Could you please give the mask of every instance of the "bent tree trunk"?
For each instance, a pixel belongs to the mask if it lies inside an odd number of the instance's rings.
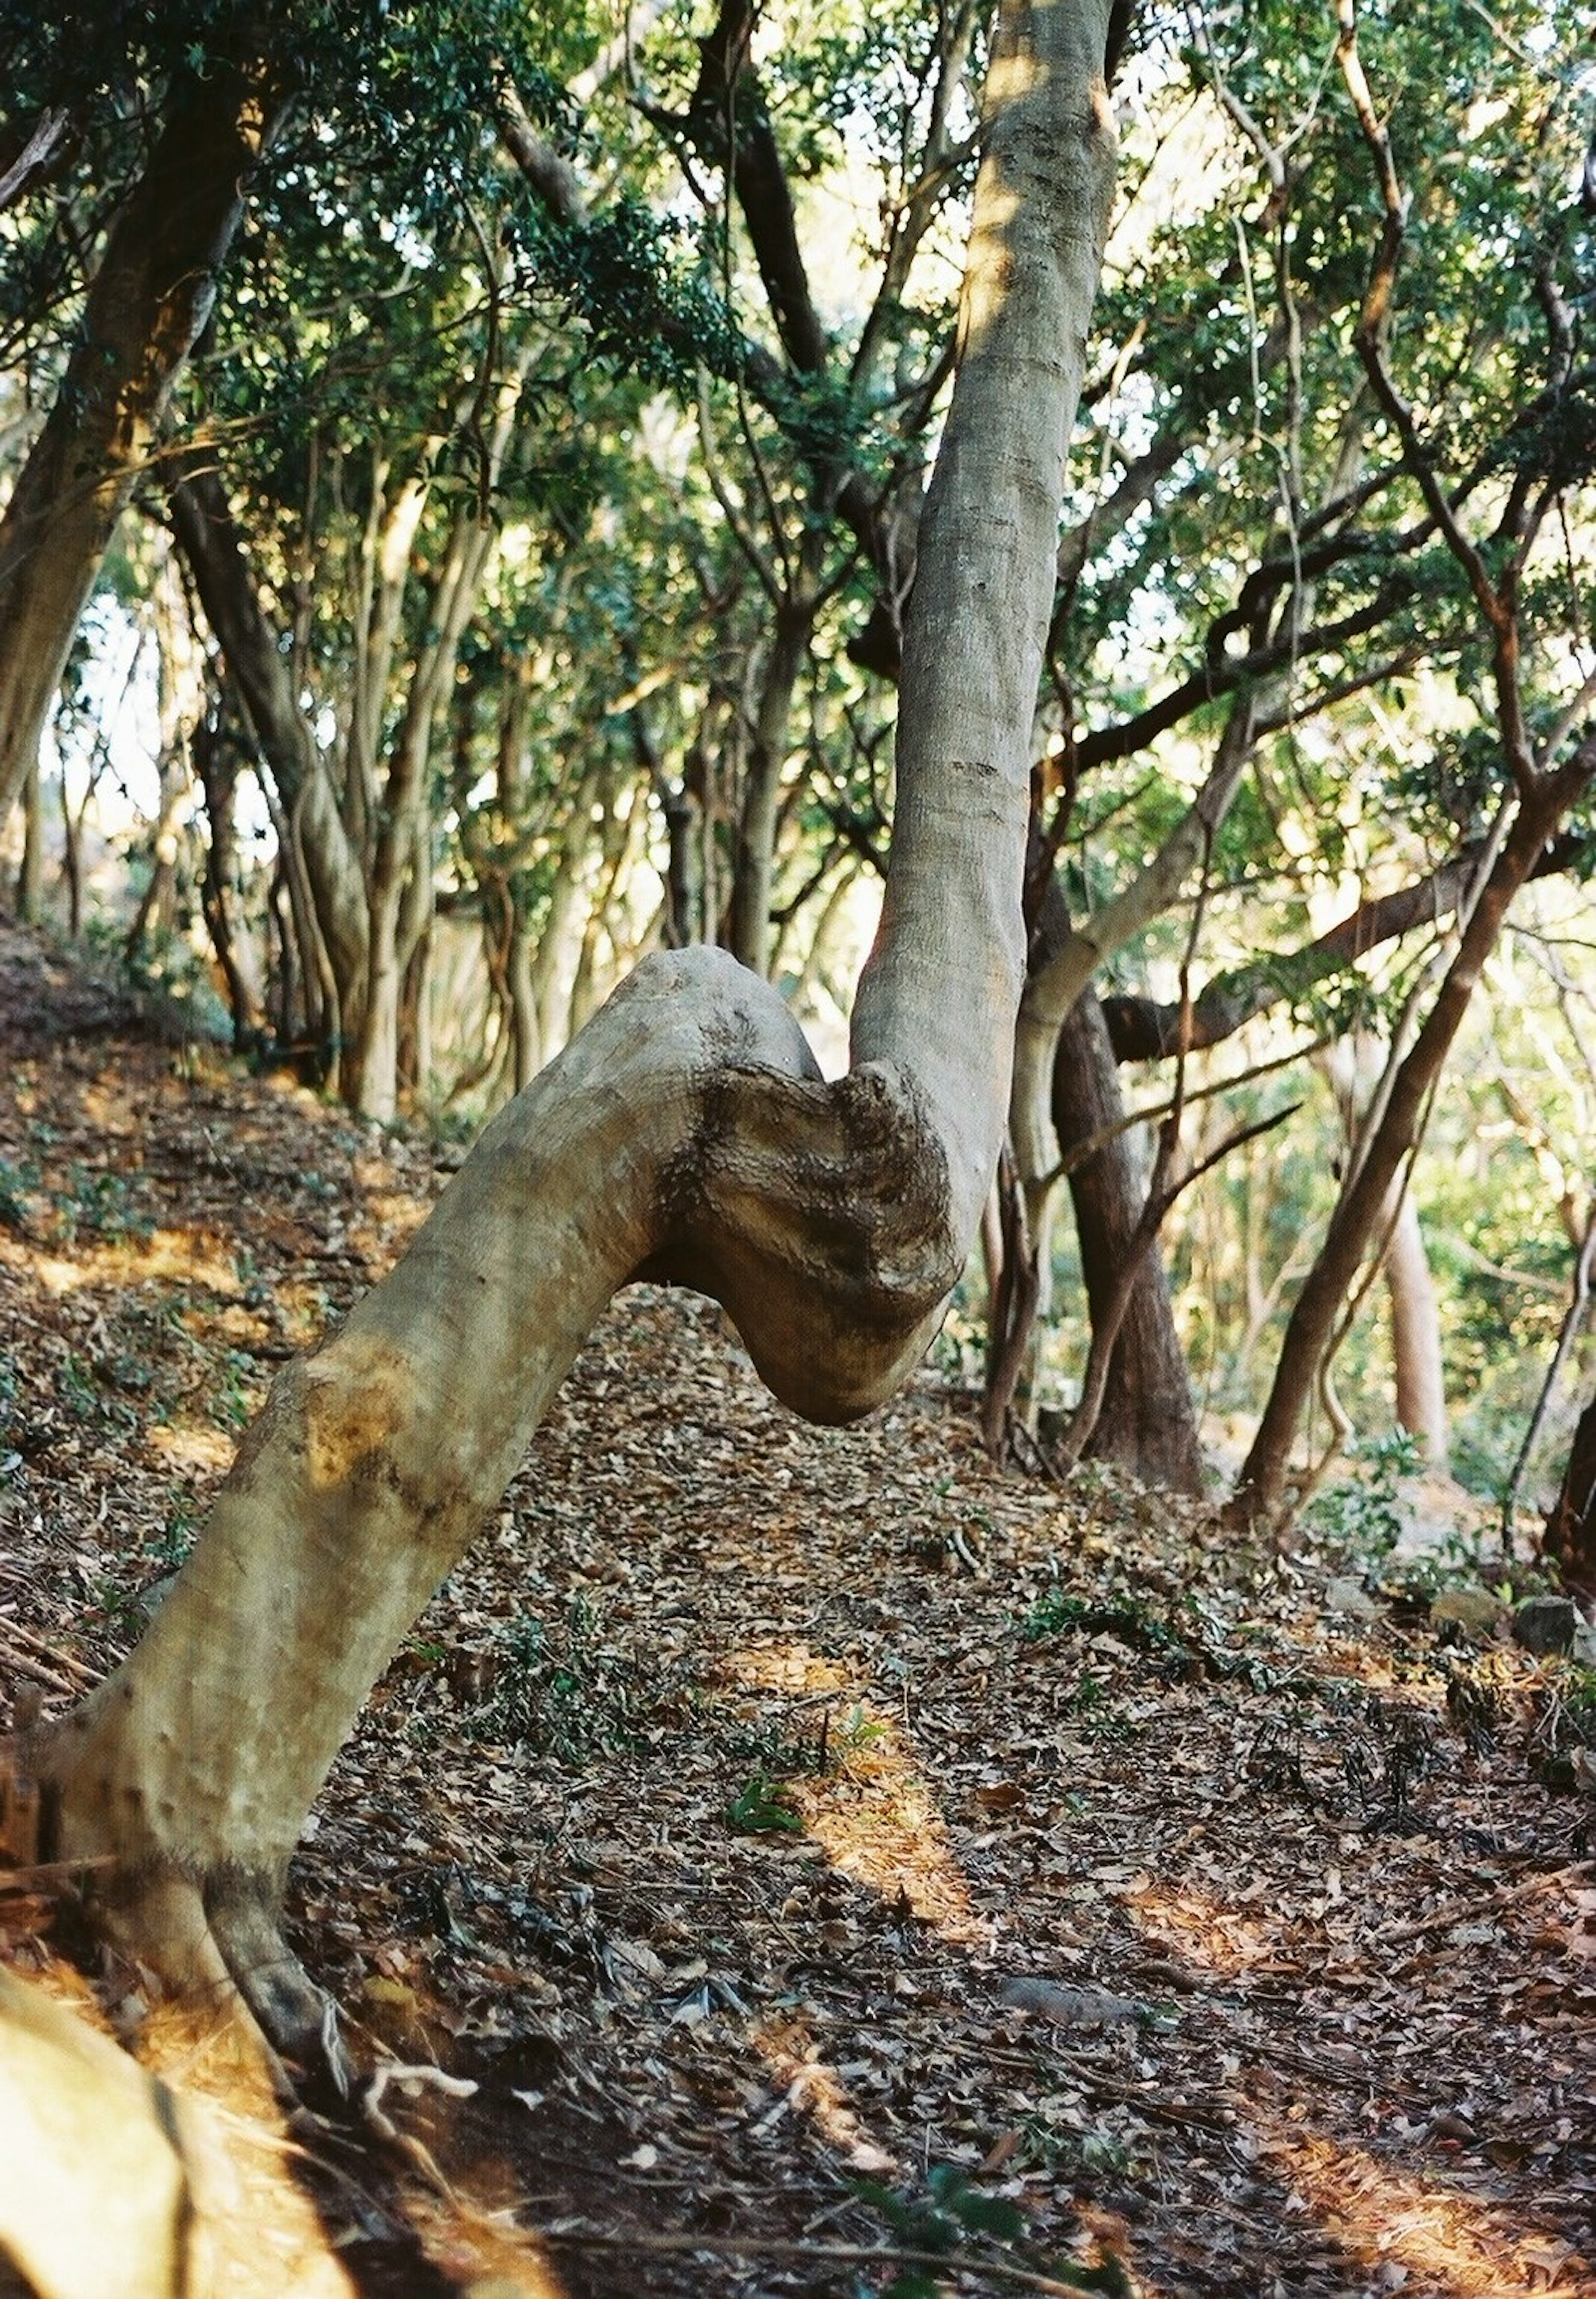
[[[145,172],[112,227],[87,303],[78,339],[55,403],[21,473],[0,526],[0,822],[26,783],[79,623],[108,545],[156,432],[170,389],[210,315],[218,272],[242,216],[245,179],[270,139],[285,100],[276,75],[262,62],[239,66],[213,58],[176,96]]]
[[[241,1992],[270,2034],[313,2058],[326,2009],[279,1940],[276,1908],[301,1823],[372,1682],[504,1487],[583,1338],[617,1286],[642,1275],[693,1284],[725,1303],[771,1389],[795,1409],[823,1421],[857,1416],[890,1394],[918,1362],[966,1255],[997,1159],[1024,960],[1021,892],[1032,717],[1050,609],[1059,505],[1106,215],[1114,138],[1102,72],[1109,0],[1006,0],[993,54],[952,400],[926,515],[901,701],[897,824],[881,930],[856,1003],[852,1074],[828,1085],[777,994],[721,951],[693,949],[649,960],[561,1058],[495,1120],[399,1266],[314,1357],[286,1369],[244,1445],[193,1556],[134,1656],[34,1754],[52,1789],[60,1856],[112,1855],[107,1919],[169,1979]]]

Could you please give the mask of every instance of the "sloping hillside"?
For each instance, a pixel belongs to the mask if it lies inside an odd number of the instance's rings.
[[[445,2291],[493,2271],[504,2293],[706,2295],[1064,2289],[1088,2265],[1096,2288],[1174,2295],[1473,2295],[1596,2290],[1588,2232],[1596,2185],[1596,1916],[1590,1673],[1524,1652],[1488,1595],[1365,1591],[1347,1558],[1250,1552],[1185,1506],[1083,1474],[1063,1490],[993,1474],[964,1402],[933,1374],[858,1431],[809,1430],[769,1403],[713,1306],[640,1288],[620,1299],[585,1353],[508,1498],[395,1660],[320,1805],[292,1882],[293,1936],[367,2052],[475,2082],[468,2098],[417,2079],[383,2091],[399,2141],[279,2124],[196,2027],[152,2006],[143,1976],[98,1955],[67,1896],[22,1875],[0,1890],[4,1954],[216,2103],[234,2185],[217,2207],[226,2290],[298,2293]],[[288,1082],[252,1078],[151,1028],[116,994],[9,927],[0,934],[0,1684],[12,1713],[55,1712],[127,1647],[178,1561],[270,1374],[387,1266],[448,1174],[428,1144],[359,1132]],[[54,1957],[76,1946],[93,1988]]]

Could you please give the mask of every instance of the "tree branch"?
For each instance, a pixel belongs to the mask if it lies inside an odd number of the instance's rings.
[[[1287,1000],[1298,999],[1317,983],[1348,967],[1378,946],[1450,915],[1467,889],[1481,851],[1471,845],[1423,879],[1359,905],[1351,915],[1298,951],[1268,955],[1215,978],[1193,1003],[1189,1049],[1198,1051],[1220,1043],[1258,1015]],[[1120,1063],[1165,1058],[1176,1050],[1179,1010],[1176,1004],[1118,994],[1101,1000],[1115,1055]],[[1530,875],[1538,877],[1562,874],[1590,852],[1589,839],[1567,833],[1550,844]]]

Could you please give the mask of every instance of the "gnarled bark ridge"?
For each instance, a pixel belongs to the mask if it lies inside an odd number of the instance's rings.
[[[952,403],[925,516],[901,702],[897,827],[881,932],[858,996],[852,1073],[827,1084],[776,993],[723,954],[700,949],[654,958],[494,1124],[396,1269],[317,1354],[281,1374],[171,1595],[130,1660],[37,1753],[53,1787],[60,1853],[115,1855],[108,1912],[141,1955],[182,1983],[239,1989],[270,2035],[309,2056],[323,2038],[323,2004],[281,1944],[275,1918],[284,1872],[305,1813],[371,1684],[507,1482],[584,1337],[618,1285],[644,1274],[695,1285],[727,1305],[766,1381],[794,1409],[826,1421],[858,1415],[890,1394],[918,1362],[969,1247],[997,1156],[1025,955],[1020,902],[1032,717],[1052,598],[1059,504],[1104,228],[1114,138],[1102,76],[1107,0],[1006,0],[993,55]]]

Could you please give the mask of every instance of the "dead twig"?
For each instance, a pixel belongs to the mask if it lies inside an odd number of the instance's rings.
[[[539,2239],[551,2247],[685,2253],[704,2253],[714,2256],[777,2258],[887,2266],[922,2266],[934,2268],[945,2277],[964,2274],[981,2276],[1033,2292],[1074,2299],[1083,2291],[1105,2293],[1111,2299],[1129,2299],[1135,2287],[1118,2262],[1081,2270],[1077,2279],[1065,2280],[1000,2260],[979,2259],[965,2254],[900,2246],[813,2242],[790,2238],[718,2236],[676,2231],[611,2233],[544,2231]]]
[[[8,1617],[0,1621],[0,1629],[8,1639],[20,1642],[25,1650],[37,1659],[80,1679],[87,1688],[99,1681],[102,1672],[50,1644],[16,1620]]]
[[[1383,1927],[1367,1936],[1368,1943],[1392,1944],[1419,1938],[1451,1923],[1490,1913],[1549,1888],[1596,1872],[1596,1861],[1583,1860],[1552,1872],[1538,1874],[1485,1894],[1444,1903],[1425,1918]]]

